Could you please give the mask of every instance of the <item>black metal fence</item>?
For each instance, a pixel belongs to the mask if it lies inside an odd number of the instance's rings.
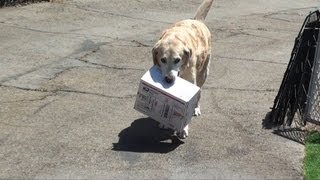
[[[0,0],[0,7],[7,6],[13,6],[19,4],[35,3],[36,2],[47,1],[47,2],[50,0]]]
[[[269,118],[270,123],[276,126],[290,126],[295,118],[301,125],[305,125],[307,121],[317,124],[320,124],[320,38],[319,34],[320,22],[320,13],[318,10],[311,13],[307,16],[299,33],[296,38],[294,47],[292,51],[290,60],[278,93],[274,101],[274,105]]]
[[[306,110],[304,118],[305,116],[306,121],[312,122],[318,124],[320,124],[320,59],[320,37],[320,33],[319,31],[317,46],[318,44],[316,51],[314,64],[312,68],[312,74],[309,87],[309,91],[307,97],[307,103]],[[319,21],[318,19],[318,23],[319,25]]]

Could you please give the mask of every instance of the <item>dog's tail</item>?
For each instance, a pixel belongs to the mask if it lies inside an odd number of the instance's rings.
[[[210,9],[213,2],[213,0],[203,0],[203,1],[197,10],[195,15],[194,18],[196,20],[198,20],[203,21],[206,17]]]

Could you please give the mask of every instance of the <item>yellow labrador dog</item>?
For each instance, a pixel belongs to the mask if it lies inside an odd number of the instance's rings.
[[[195,84],[201,88],[203,85],[208,75],[209,70],[211,47],[211,34],[208,28],[203,22],[208,13],[212,4],[213,0],[204,0],[198,9],[194,18],[180,21],[164,31],[155,45],[152,50],[154,64],[159,66],[162,72],[162,77],[169,83],[174,83],[176,77],[178,76],[190,82]],[[176,132],[180,138],[186,138],[188,135],[188,124],[182,132]],[[201,113],[198,99],[198,104],[194,111],[194,115],[198,117]]]

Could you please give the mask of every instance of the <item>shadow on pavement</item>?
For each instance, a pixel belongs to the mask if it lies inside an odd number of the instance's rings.
[[[307,131],[302,129],[298,127],[285,127],[285,125],[279,125],[271,121],[271,112],[268,112],[265,117],[262,121],[262,128],[267,129],[272,129],[273,131],[272,133],[282,137],[296,142],[302,144],[304,144],[304,140],[307,133]]]
[[[267,129],[271,129],[276,127],[278,125],[276,124],[273,122],[272,123],[271,116],[271,112],[268,112],[265,117],[262,121],[262,128]]]
[[[141,152],[141,153],[145,152],[162,153],[167,153],[176,149],[180,145],[184,143],[177,138],[172,130],[160,129],[158,126],[159,123],[155,121],[150,118],[141,118],[136,120],[132,123],[130,127],[123,129],[119,134],[119,139],[118,143],[113,143],[113,149],[111,150],[120,151]]]
[[[291,128],[287,129],[278,129],[273,131],[273,133],[280,136],[285,138],[296,142],[302,144],[304,144],[304,141],[307,134],[307,131],[303,130],[299,128]]]

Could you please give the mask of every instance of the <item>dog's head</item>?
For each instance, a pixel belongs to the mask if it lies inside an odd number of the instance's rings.
[[[161,70],[162,74],[162,78],[167,82],[169,83],[173,83],[178,75],[180,70],[181,70],[181,67],[187,65],[191,57],[192,53],[191,49],[187,48],[185,44],[181,41],[163,41],[159,40],[155,45],[152,50],[152,52],[154,64],[159,66]]]

